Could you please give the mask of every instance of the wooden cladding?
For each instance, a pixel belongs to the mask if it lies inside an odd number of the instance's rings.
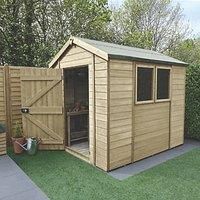
[[[6,133],[0,133],[0,156],[6,154]]]
[[[23,130],[26,137],[38,137],[42,140],[40,148],[45,149],[50,149],[54,148],[57,149],[59,144],[59,149],[64,149],[64,114],[63,110],[64,106],[63,95],[62,70],[60,69],[48,69],[26,68],[22,68],[20,72],[22,77],[21,82],[22,97],[21,98],[22,103],[22,107],[26,108],[30,111],[27,113],[23,113]]]
[[[153,98],[156,101],[148,102],[148,104],[136,104],[137,100],[136,93],[138,89],[137,85],[136,63],[132,62],[117,60],[111,60],[109,63],[110,69],[109,86],[110,90],[109,95],[109,134],[109,150],[108,148],[110,158],[109,161],[109,170],[111,170],[119,167],[142,159],[176,146],[183,143],[184,111],[184,86],[185,68],[181,67],[174,67],[173,71],[170,66],[162,66],[154,67],[157,65],[151,65],[143,63],[137,63],[139,67],[145,66],[149,69],[154,69],[153,75],[155,83],[153,85]],[[165,88],[168,92],[169,98],[166,98],[168,101],[157,100],[156,84],[158,80],[156,79],[158,69],[168,70],[169,71],[167,79],[169,86]],[[171,92],[169,87],[171,84]],[[181,82],[177,80],[180,78]],[[170,97],[172,101],[169,102]]]
[[[176,67],[178,66],[173,66],[172,71],[172,81],[171,85],[172,89],[171,106],[171,110],[170,129],[170,148],[180,145],[184,143],[184,127],[185,107],[185,78],[186,68]]]
[[[56,69],[49,69],[6,67],[0,67],[0,122],[6,122],[8,129],[8,135],[11,136],[16,121],[23,122],[23,129],[26,137],[38,137],[43,139],[39,149],[64,149],[67,138],[65,138],[66,123],[65,119],[63,73],[62,68],[74,68],[84,66],[88,66],[89,89],[88,87],[89,101],[89,162],[94,165],[106,171],[120,167],[182,144],[184,139],[184,133],[185,79],[185,68],[176,66],[159,66],[152,64],[121,60],[114,59],[107,61],[76,45],[71,47],[61,56],[56,64]],[[142,99],[137,99],[137,90],[145,90],[145,88],[138,86],[137,77],[137,66],[146,67],[152,71],[150,74],[151,79],[149,83],[153,92],[150,95],[145,93],[141,95],[148,95],[147,102]],[[27,113],[21,113],[20,108],[28,109]],[[167,90],[165,94],[158,90]],[[165,84],[160,84],[164,78]],[[162,73],[167,70],[167,75]]]
[[[22,117],[20,109],[21,109],[21,95],[20,74],[20,68],[18,67],[11,67],[6,66],[4,67],[0,67],[0,122],[5,124],[6,125],[7,135],[7,139],[8,145],[10,142],[10,138],[13,134],[16,122],[22,123]]]

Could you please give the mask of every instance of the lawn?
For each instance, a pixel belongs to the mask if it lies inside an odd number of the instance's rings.
[[[123,181],[116,180],[100,170],[64,152],[54,151],[41,151],[35,156],[29,156],[25,154],[18,156],[9,153],[12,158],[26,173],[48,196],[52,200],[101,200],[129,200],[141,199],[139,200],[150,199],[158,200],[167,199],[182,199],[180,200],[189,199],[200,199],[200,149],[198,148],[184,155],[153,168]]]

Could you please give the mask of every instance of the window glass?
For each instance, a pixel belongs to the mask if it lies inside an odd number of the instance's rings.
[[[153,98],[153,68],[138,67],[137,70],[137,101],[145,101],[152,100]]]
[[[170,89],[169,90],[170,84],[170,70],[168,69],[164,69],[158,68],[157,71],[157,99],[169,99],[169,95]]]

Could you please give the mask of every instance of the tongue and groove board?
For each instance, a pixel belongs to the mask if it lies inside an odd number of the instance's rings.
[[[63,92],[62,69],[52,69],[30,68],[21,68],[21,84],[22,108],[27,108],[30,112],[22,114],[23,126],[23,130],[26,137],[37,137],[41,139],[40,149],[64,149],[64,103]]]

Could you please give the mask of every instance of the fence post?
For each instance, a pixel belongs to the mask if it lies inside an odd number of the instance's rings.
[[[10,73],[9,66],[5,66],[4,69],[4,73],[5,79],[4,77],[5,83],[5,102],[6,118],[7,135],[7,145],[11,146],[11,137],[12,127],[11,110],[11,94],[10,96],[11,91],[9,90],[11,90],[10,85]]]

